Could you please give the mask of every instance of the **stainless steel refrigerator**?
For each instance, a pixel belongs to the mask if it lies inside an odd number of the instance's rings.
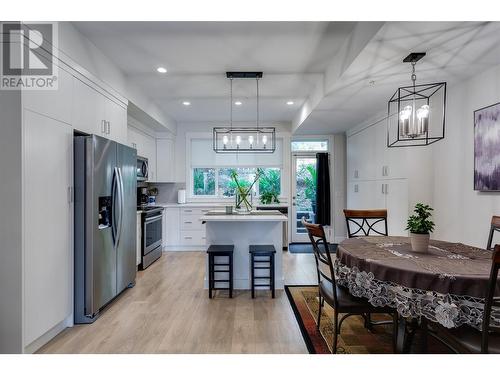
[[[136,161],[137,157],[135,149],[95,135],[74,137],[75,218],[74,245],[75,278],[74,311],[74,323],[91,323],[98,317],[99,311],[125,289],[135,284],[136,270],[136,206],[137,198]]]

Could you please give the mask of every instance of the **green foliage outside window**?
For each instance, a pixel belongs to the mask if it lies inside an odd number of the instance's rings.
[[[211,168],[195,168],[193,171],[193,190],[194,195],[215,195],[215,169]]]

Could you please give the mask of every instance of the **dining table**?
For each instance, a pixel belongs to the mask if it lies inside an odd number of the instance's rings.
[[[335,263],[335,277],[338,285],[348,289],[353,296],[365,298],[374,306],[392,306],[399,314],[397,345],[397,352],[407,352],[409,348],[407,337],[409,323],[417,324],[429,321],[437,323],[447,328],[454,328],[466,325],[481,330],[485,295],[488,288],[492,255],[491,251],[459,243],[434,240],[430,240],[428,251],[423,253],[413,252],[409,237],[381,236],[347,238],[338,245]],[[500,312],[495,310],[492,314],[492,326],[500,326]]]

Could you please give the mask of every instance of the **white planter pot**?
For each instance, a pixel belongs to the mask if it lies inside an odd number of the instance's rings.
[[[424,253],[428,252],[430,236],[430,234],[422,234],[410,233],[410,238],[412,250],[414,252],[420,253]]]

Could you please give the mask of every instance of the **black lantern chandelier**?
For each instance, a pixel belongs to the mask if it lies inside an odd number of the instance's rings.
[[[426,53],[411,53],[402,61],[406,63],[411,63],[412,69],[411,79],[412,81],[412,86],[399,87],[390,99],[388,103],[388,112],[387,143],[388,147],[425,146],[436,142],[444,138],[445,124],[446,100],[446,82],[442,82],[416,85],[416,80],[415,65]]]
[[[216,153],[272,153],[276,150],[276,133],[274,127],[259,127],[259,79],[263,77],[263,72],[227,72],[226,75],[230,82],[230,127],[213,127],[213,148]],[[256,127],[233,127],[233,79],[256,79]]]

